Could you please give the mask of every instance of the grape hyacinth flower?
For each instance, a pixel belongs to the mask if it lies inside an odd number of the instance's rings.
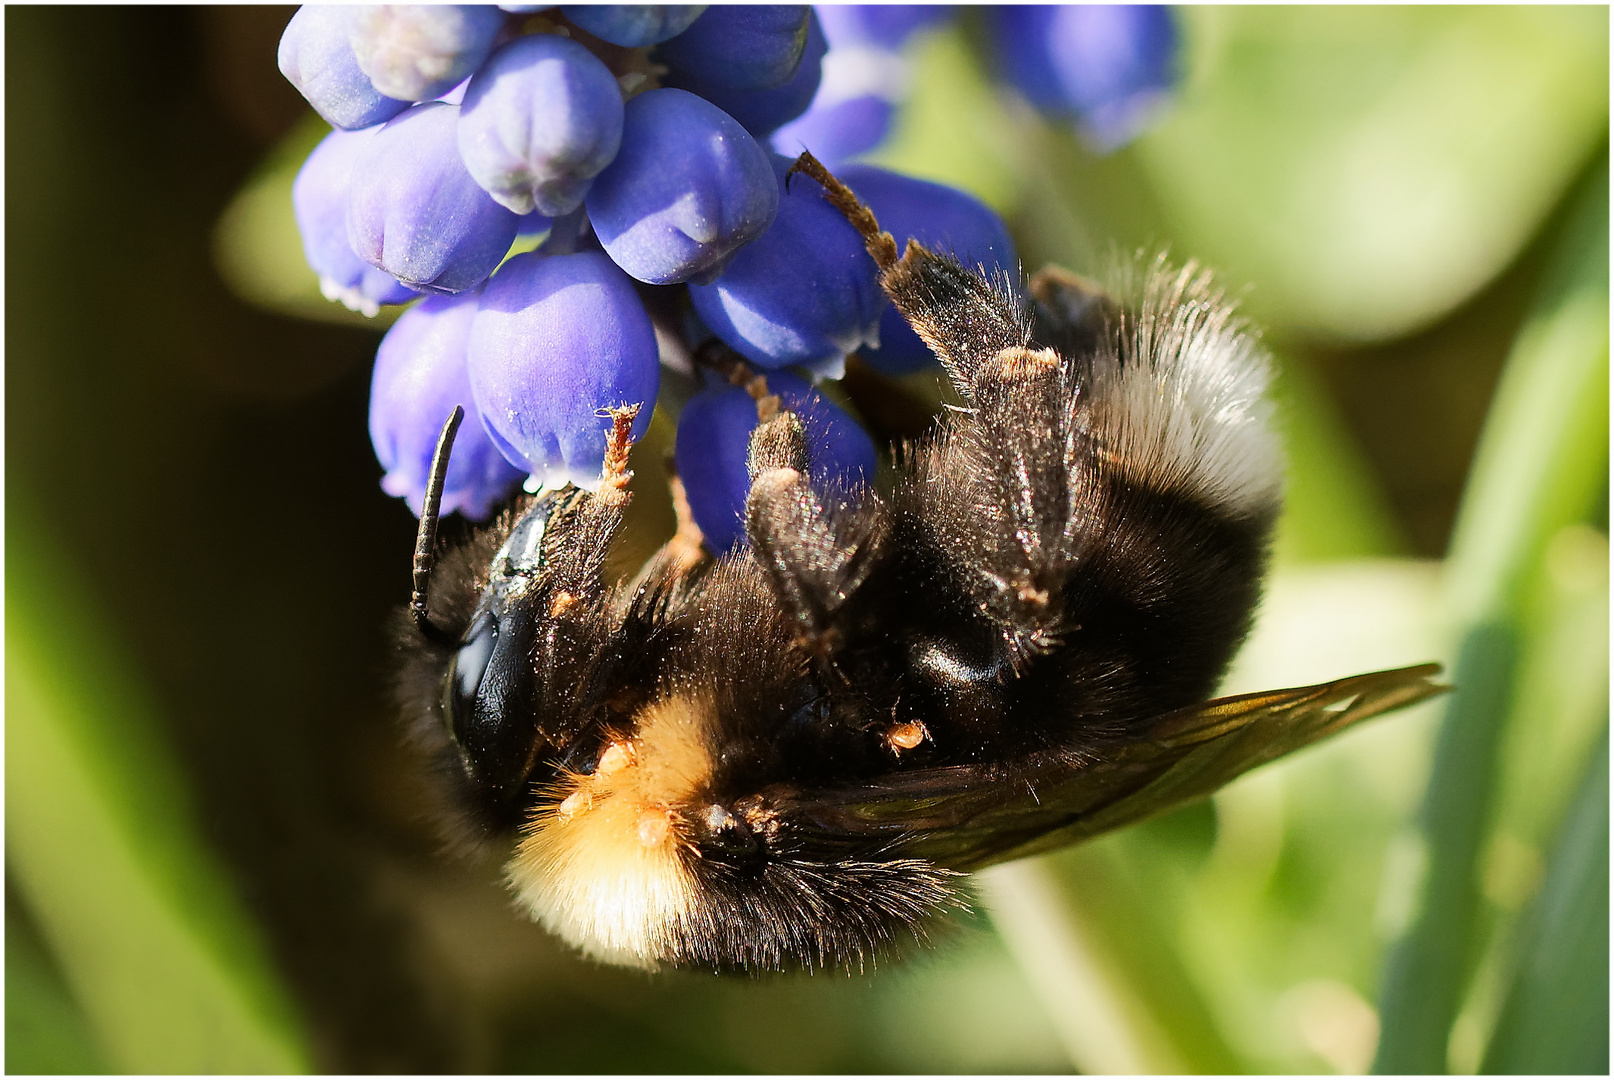
[[[744,388],[717,383],[700,391],[686,403],[679,422],[675,451],[676,468],[709,551],[720,554],[744,542],[744,507],[750,484],[746,458],[751,435],[758,422],[756,402]],[[781,372],[770,372],[767,387],[800,417],[808,438],[811,484],[820,497],[829,498],[873,479],[877,459],[873,442],[851,417],[796,376]]]
[[[688,29],[707,9],[705,5],[568,5],[561,8],[562,13],[577,26],[608,43],[624,47],[637,47],[654,45],[672,38]]]
[[[367,151],[355,169],[347,211],[348,240],[357,255],[415,289],[428,292],[455,293],[484,281],[507,253],[515,236],[517,216],[496,202],[472,179],[459,154],[457,135],[458,107],[438,101],[414,106],[391,121],[370,139]]]
[[[390,97],[412,102],[440,96],[470,75],[485,61],[505,20],[499,9],[484,5],[366,5],[359,8],[348,34],[357,63],[378,91]]]
[[[511,258],[485,286],[467,346],[471,387],[488,434],[507,459],[552,486],[568,482],[593,489],[599,480],[610,421],[599,410],[633,404],[643,405],[632,431],[636,440],[647,430],[658,391],[660,372],[655,331],[627,275],[599,251],[550,256],[532,253]]]
[[[1000,65],[1007,79],[1043,112],[1074,122],[1080,135],[1098,152],[1109,152],[1131,140],[1148,123],[1175,82],[1178,40],[1174,16],[1169,7],[1150,5],[1076,5],[1018,6],[994,8]]]
[[[359,66],[349,40],[349,30],[359,13],[359,8],[339,5],[304,5],[294,14],[280,40],[277,59],[280,71],[326,121],[335,127],[351,131],[384,122],[407,108],[411,101],[388,97],[379,92]]]
[[[436,96],[434,100],[457,106],[462,105],[465,94],[469,87],[470,79],[466,78],[447,91]]]
[[[779,85],[763,89],[737,88],[709,80],[694,72],[672,67],[665,78],[666,85],[688,90],[710,101],[735,119],[756,139],[764,139],[781,126],[799,117],[808,109],[821,84],[822,61],[828,47],[816,13],[809,11],[802,53],[793,74]]]
[[[336,130],[327,135],[309,156],[294,181],[292,191],[294,213],[308,264],[319,275],[321,292],[328,299],[341,301],[349,308],[374,318],[382,304],[402,304],[417,295],[390,275],[359,258],[346,240],[346,208],[354,165],[364,155],[374,130],[348,131]]]
[[[764,89],[781,85],[795,74],[804,52],[811,9],[809,5],[720,5],[711,7],[683,33],[661,45],[656,58],[671,67],[689,73],[711,85],[741,90]]]
[[[596,234],[613,260],[636,279],[657,285],[714,278],[737,250],[763,233],[774,219],[779,197],[767,154],[741,126],[716,106],[686,91],[666,88],[645,92],[627,103],[621,149],[615,161],[596,178],[585,203]]]
[[[543,215],[536,212],[532,212],[518,217],[516,233],[518,238],[535,236],[549,231],[555,226],[555,219]]]
[[[900,51],[914,32],[949,18],[955,9],[942,5],[821,5],[818,13],[828,45],[820,87],[804,114],[777,130],[771,143],[778,152],[792,156],[807,148],[830,168],[878,145],[888,135],[897,106],[906,98],[911,82],[908,63]]]
[[[444,513],[458,511],[469,518],[481,519],[518,484],[525,473],[507,462],[486,435],[472,395],[466,354],[472,323],[478,309],[479,291],[472,290],[453,296],[430,297],[399,316],[378,349],[372,383],[368,428],[377,457],[386,472],[381,488],[389,494],[402,497],[419,517],[439,429],[456,405],[464,407],[467,414],[455,442],[445,482],[442,507]]]
[[[623,105],[619,85],[607,67],[581,44],[553,35],[531,35],[502,46],[472,80],[458,122],[458,146],[471,177],[499,203],[519,215],[536,210],[551,217],[569,213],[580,205],[594,177],[617,156],[623,129]]]
[[[855,228],[822,197],[822,188],[808,176],[792,176],[788,192],[781,194],[778,214],[769,230],[737,254],[724,274],[710,285],[691,285],[690,300],[703,321],[720,339],[756,365],[771,369],[793,364],[817,365],[878,341],[881,312],[888,304],[879,286],[875,266]],[[791,160],[774,156],[771,162],[782,192]]]
[[[385,338],[372,387],[372,432],[388,490],[418,505],[431,449],[452,404],[474,413],[456,445],[444,509],[480,517],[522,473],[530,485],[598,481],[608,421],[598,410],[639,403],[634,435],[647,431],[659,386],[658,332],[675,360],[712,334],[727,342],[808,414],[818,482],[872,476],[873,444],[850,419],[784,367],[835,378],[854,349],[889,373],[929,363],[929,353],[888,305],[858,234],[806,176],[781,190],[787,165],[759,141],[810,132],[806,147],[831,160],[879,142],[906,84],[899,50],[916,28],[947,17],[951,9],[613,5],[565,7],[517,5],[303,7],[288,25],[279,52],[283,71],[338,131],[311,154],[294,187],[294,207],[306,254],[325,292],[368,314],[426,292]],[[694,396],[679,423],[678,454],[693,512],[719,550],[737,541],[745,491],[744,446],[756,409],[744,392],[716,384]],[[982,205],[954,190],[873,170],[847,177],[901,241],[911,235],[992,267],[1013,270],[1014,252],[1000,221]]]
[[[862,44],[888,50],[900,50],[915,32],[938,24],[954,16],[958,10],[954,5],[860,4],[826,5],[824,16],[826,30],[835,46]]]

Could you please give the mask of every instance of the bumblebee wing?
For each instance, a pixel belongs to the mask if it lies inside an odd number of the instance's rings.
[[[1426,665],[1366,674],[1319,685],[1228,697],[1170,712],[1144,724],[1138,737],[1100,757],[1077,761],[1044,751],[1008,765],[954,766],[897,773],[859,788],[773,793],[771,801],[794,832],[811,844],[857,850],[883,858],[921,858],[952,869],[970,870],[1060,847],[1128,825],[1206,796],[1244,772],[1368,718],[1427,699],[1450,689],[1432,681],[1440,666]]]

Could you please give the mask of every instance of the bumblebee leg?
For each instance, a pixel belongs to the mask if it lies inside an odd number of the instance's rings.
[[[914,509],[923,516],[937,492],[952,507],[948,530],[975,542],[952,550],[989,551],[993,557],[973,564],[976,598],[994,619],[1014,632],[1023,646],[1040,649],[1058,622],[1057,595],[1070,561],[1070,487],[1092,450],[1076,452],[1072,415],[1076,402],[1073,383],[1058,351],[1032,348],[1033,321],[1003,282],[996,284],[950,257],[910,240],[901,257],[866,205],[809,153],[792,167],[823,184],[826,198],[858,229],[881,272],[881,283],[890,298],[941,361],[975,412],[939,450],[939,481]],[[1038,311],[1042,324],[1062,331],[1061,342],[1087,337],[1096,343],[1111,309],[1096,291],[1073,279],[1039,278]]]
[[[684,485],[669,454],[667,464],[668,482],[675,513],[676,528],[674,535],[663,548],[664,556],[675,576],[686,577],[697,568],[711,561],[711,557],[705,546],[703,532],[694,520]]]
[[[554,552],[548,565],[553,597],[551,617],[573,610],[580,602],[590,611],[605,597],[604,565],[631,498],[628,486],[633,474],[628,468],[632,426],[642,406],[634,405],[599,410],[602,417],[610,417],[613,426],[607,436],[599,488],[592,494],[581,495],[572,507],[557,514],[549,526],[550,536],[566,538],[564,543],[544,543]]]
[[[973,550],[990,555],[972,566],[973,590],[987,613],[1012,634],[1017,653],[1040,652],[1051,645],[1063,621],[1062,588],[1091,543],[1092,531],[1080,508],[1092,506],[1097,453],[1080,420],[1080,396],[1067,362],[1051,349],[1011,347],[982,364],[973,382],[974,415],[956,428],[943,452],[941,465],[955,488],[962,484],[978,510],[962,520],[955,514],[952,527],[965,529]]]
[[[636,405],[602,409],[597,415],[611,418],[612,429],[608,436],[602,469],[601,486],[592,501],[617,510],[625,508],[631,497],[626,488],[633,475],[627,468],[629,452],[632,444],[631,429],[642,406]]]
[[[968,598],[968,606],[988,620],[1006,649],[1000,658],[1022,671],[1029,660],[1053,647],[1068,627],[1067,586],[1088,557],[1099,531],[1091,515],[1102,505],[1096,494],[1098,453],[1086,424],[1074,366],[1053,350],[1013,346],[982,363],[967,391],[974,407],[954,422],[943,439],[924,451],[894,494],[893,517],[922,523],[928,546],[949,567],[940,578],[955,583]]]
[[[653,554],[624,590],[625,597],[636,597],[648,589],[676,592],[689,586],[699,579],[712,564],[712,556],[705,546],[703,533],[693,518],[684,486],[677,473],[673,457],[669,452],[665,463],[676,522],[675,534]]]
[[[745,523],[754,556],[769,577],[775,593],[801,626],[803,638],[818,655],[825,656],[836,642],[835,618],[841,607],[866,576],[884,530],[883,506],[873,494],[865,494],[855,511],[830,511],[808,481],[809,452],[803,423],[768,386],[767,379],[720,342],[711,341],[696,352],[697,362],[724,374],[732,384],[744,388],[755,402],[759,424],[752,434],[748,450],[748,472],[752,482],[745,510]]]
[[[947,254],[939,254],[910,239],[899,257],[893,236],[880,230],[872,211],[808,152],[800,155],[790,172],[803,174],[823,185],[825,198],[843,212],[858,231],[879,268],[882,288],[927,346],[936,354],[960,391],[967,393],[981,364],[1006,348],[1028,345],[1033,338],[1029,319],[1006,281],[994,282]]]
[[[802,421],[793,411],[779,409],[777,396],[766,393],[765,380],[759,375],[747,386],[757,398],[760,423],[751,436],[748,459],[751,487],[746,506],[746,528],[755,556],[773,583],[776,594],[799,621],[806,641],[822,657],[836,645],[836,617],[841,607],[867,576],[883,533],[883,506],[873,494],[865,494],[856,508],[832,512],[812,489],[808,475],[809,453]]]

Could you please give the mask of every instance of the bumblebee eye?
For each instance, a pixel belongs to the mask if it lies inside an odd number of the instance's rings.
[[[444,687],[445,709],[458,732],[469,715],[494,651],[499,631],[498,621],[491,611],[484,611],[471,625],[462,639],[460,647],[449,669]]]
[[[442,689],[443,711],[469,776],[504,800],[520,796],[541,740],[536,726],[535,685],[532,657],[536,627],[531,611],[519,604],[501,603],[496,599],[473,618],[444,677]]]

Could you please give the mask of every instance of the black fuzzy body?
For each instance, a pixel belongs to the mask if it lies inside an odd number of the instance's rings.
[[[477,779],[511,765],[481,760],[444,706],[443,680],[455,653],[405,630],[404,705],[444,781],[458,836],[504,844],[539,832],[612,743],[632,744],[643,709],[673,698],[701,701],[699,736],[710,767],[669,812],[698,903],[668,923],[636,959],[741,969],[861,964],[961,901],[956,879],[1088,814],[1082,777],[1104,775],[1167,714],[1206,701],[1250,627],[1278,503],[1276,474],[1236,498],[1224,478],[1125,455],[1113,401],[1105,399],[1140,365],[1187,362],[1143,353],[1155,339],[1147,320],[1222,318],[1207,341],[1247,347],[1200,278],[1164,276],[1169,304],[1113,300],[1068,274],[1039,274],[1031,303],[946,256],[913,245],[882,273],[888,294],[942,359],[967,408],[947,413],[930,439],[897,450],[895,485],[830,502],[807,486],[806,438],[788,410],[760,424],[752,440],[747,550],[688,569],[663,559],[627,585],[607,586],[600,570],[621,515],[585,497],[552,531],[522,599],[542,625],[521,671],[532,706],[499,714],[498,746],[522,746],[520,784],[494,789]],[[432,615],[454,637],[464,633],[497,572],[492,556],[533,501],[526,501],[438,565]],[[1037,789],[1052,783],[1074,792],[1044,806]]]

